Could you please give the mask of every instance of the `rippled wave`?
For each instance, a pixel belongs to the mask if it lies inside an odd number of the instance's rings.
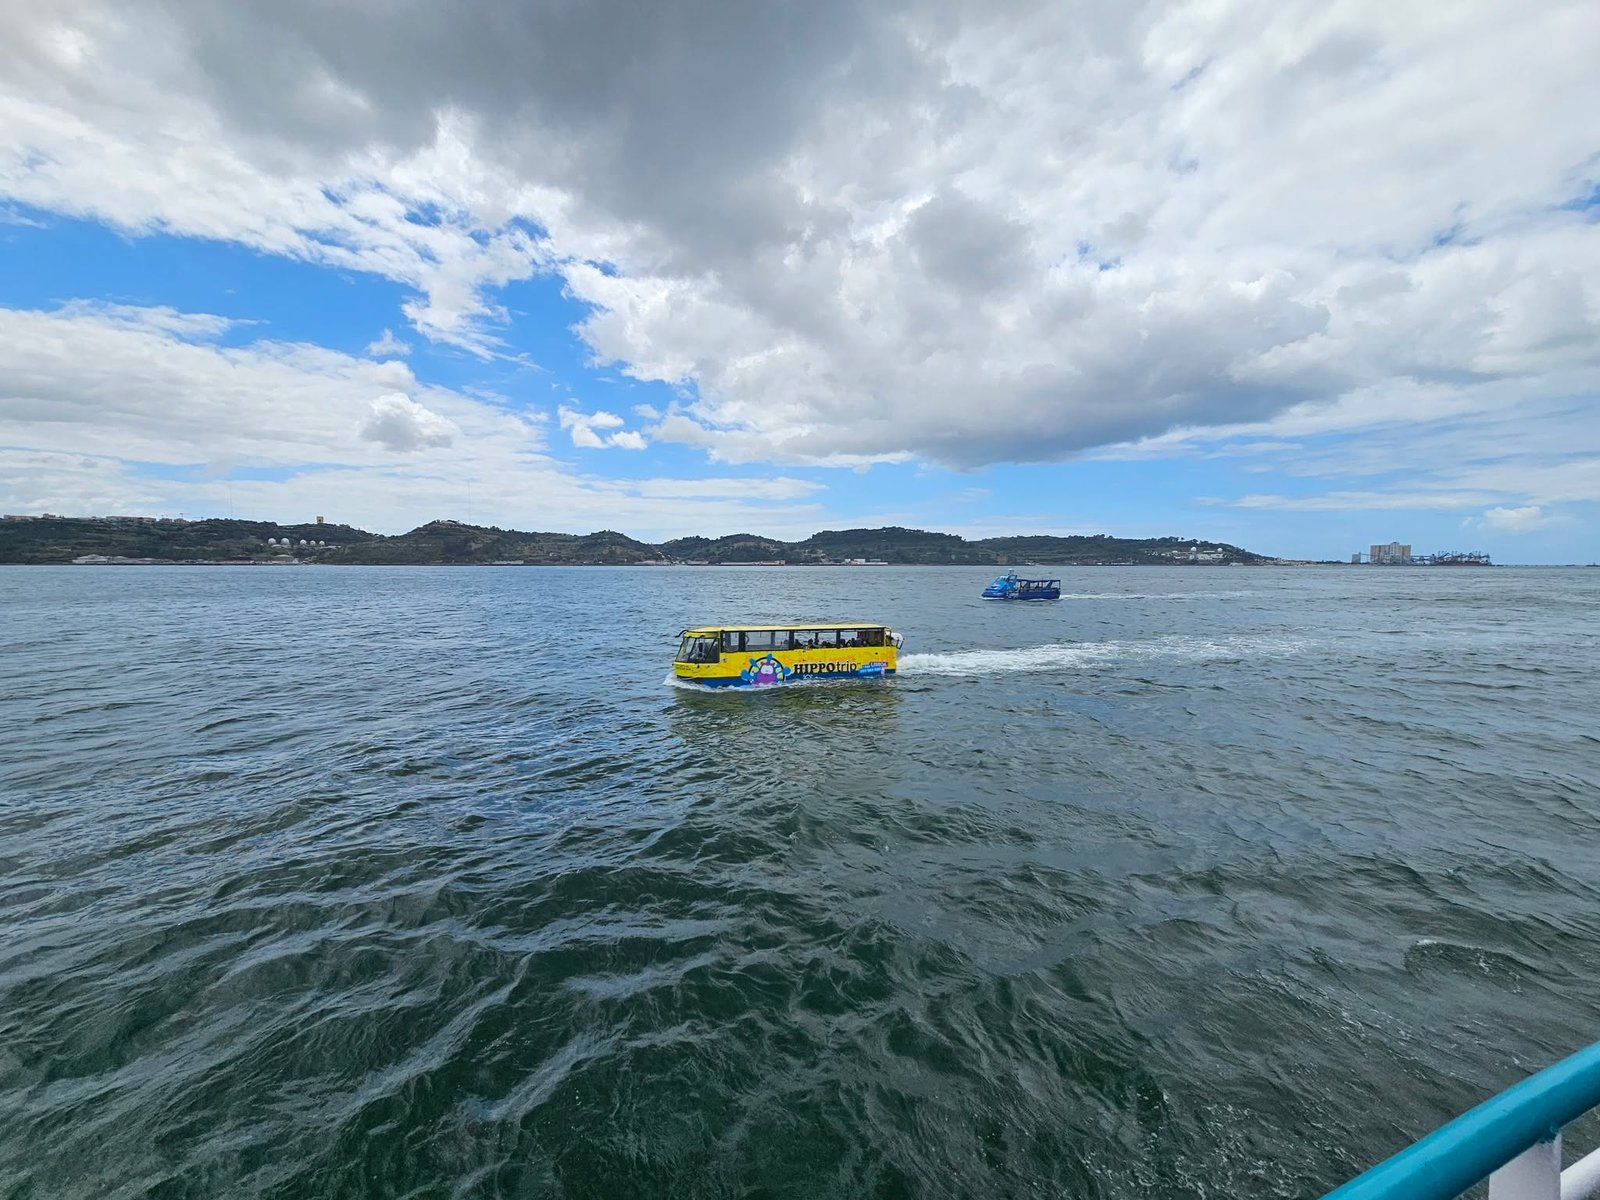
[[[1114,604],[983,605],[984,571],[276,571],[0,570],[0,718],[10,735],[0,774],[0,1197],[1316,1195],[1496,1088],[1594,1038],[1600,979],[1600,762],[1593,573],[1250,572],[1248,587],[1224,594],[1214,570],[1082,571]],[[824,620],[843,611],[893,624],[909,637],[896,680],[772,689],[756,698],[661,687],[678,629],[709,618]]]

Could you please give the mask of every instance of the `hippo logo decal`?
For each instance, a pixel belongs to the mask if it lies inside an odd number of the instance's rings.
[[[750,658],[748,667],[740,671],[740,678],[743,683],[753,686],[761,686],[781,683],[792,674],[791,669],[785,666],[770,653],[758,658]]]

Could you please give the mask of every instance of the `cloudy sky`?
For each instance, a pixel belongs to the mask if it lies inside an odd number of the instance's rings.
[[[1216,538],[1287,556],[1343,557],[1375,540],[1490,551],[1501,561],[1592,561],[1600,547],[1600,15],[1592,3],[964,2],[497,0],[0,0],[0,511],[336,519],[391,533],[440,516],[528,529],[803,536],[818,528],[893,523],[963,532],[1100,532]]]

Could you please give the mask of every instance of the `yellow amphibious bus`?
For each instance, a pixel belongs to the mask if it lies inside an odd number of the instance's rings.
[[[676,678],[707,686],[764,686],[813,679],[838,678],[873,679],[895,674],[901,637],[887,626],[861,623],[809,624],[709,626],[684,629],[674,667]]]

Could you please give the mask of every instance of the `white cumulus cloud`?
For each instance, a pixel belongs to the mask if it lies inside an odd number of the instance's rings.
[[[380,336],[368,344],[365,351],[369,357],[384,358],[409,355],[412,351],[411,345],[394,335],[391,329],[385,328]]]
[[[676,388],[680,399],[645,432],[728,461],[851,466],[919,458],[958,467],[1067,458],[1098,448],[1285,421],[1277,436],[1326,422],[1359,434],[1436,415],[1482,430],[1506,411],[1481,406],[1485,389],[1515,391],[1549,429],[1570,428],[1600,389],[1600,165],[1591,114],[1600,110],[1600,24],[1586,0],[1538,0],[1522,6],[1171,0],[1145,4],[813,3],[777,11],[765,5],[493,4],[443,0],[386,15],[354,3],[174,5],[152,0],[75,0],[0,10],[0,199],[129,230],[195,236],[394,280],[413,293],[403,311],[419,334],[488,357],[507,352],[506,284],[548,272],[585,311],[575,328],[602,367]],[[1382,492],[1512,508],[1588,487],[1573,463],[1529,456],[1416,487],[1344,488],[1359,501]],[[565,427],[577,446],[633,446],[635,437],[592,414]]]
[[[278,520],[322,514],[380,532],[397,532],[438,516],[462,517],[469,487],[475,519],[514,528],[619,529],[649,539],[754,528],[780,536],[805,536],[823,524],[817,505],[804,502],[820,485],[797,480],[656,478],[611,480],[571,472],[545,454],[539,422],[496,403],[419,382],[402,362],[377,362],[312,346],[268,341],[221,346],[214,335],[227,325],[201,314],[74,303],[49,311],[0,309],[0,512],[220,516]]]
[[[1540,506],[1530,505],[1515,508],[1495,507],[1484,512],[1481,519],[1482,526],[1499,532],[1520,533],[1547,527],[1553,522]]]
[[[402,394],[392,393],[374,399],[371,403],[371,412],[361,426],[360,436],[394,451],[408,452],[451,445],[459,431],[451,422]]]
[[[634,450],[644,450],[648,443],[639,432],[619,429],[626,423],[623,418],[604,409],[587,413],[564,405],[558,408],[559,427],[568,431],[573,445],[581,448],[592,449],[615,448]],[[608,435],[598,434],[597,429],[619,430]]]
[[[608,444],[617,448],[639,451],[645,450],[647,443],[643,435],[636,431],[622,431],[612,434],[607,440]]]

